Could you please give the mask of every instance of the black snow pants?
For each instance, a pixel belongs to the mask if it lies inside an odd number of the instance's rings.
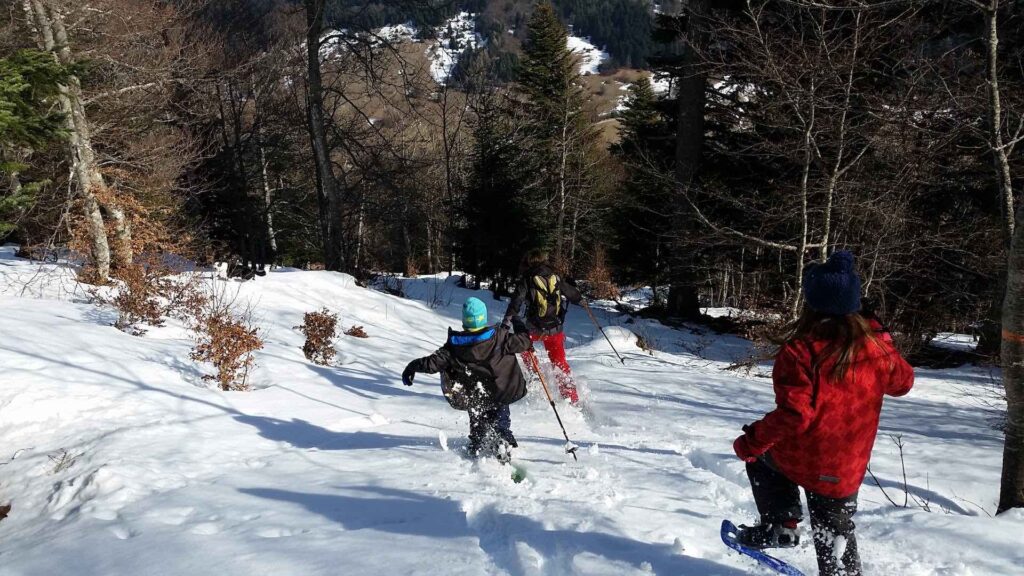
[[[469,441],[470,439],[470,452],[480,452],[484,455],[495,454],[498,449],[498,444],[502,439],[511,437],[511,423],[509,406],[495,402],[488,394],[470,394],[468,410],[470,423]]]
[[[855,525],[852,519],[857,509],[857,493],[844,498],[831,498],[805,490],[806,494],[820,576],[862,576],[862,570],[854,531]],[[799,487],[771,465],[770,456],[747,464],[747,473],[751,483],[755,501],[763,523],[782,523],[786,521],[802,520]]]

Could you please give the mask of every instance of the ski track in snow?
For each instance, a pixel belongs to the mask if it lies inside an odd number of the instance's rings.
[[[513,427],[522,447],[514,455],[529,470],[525,482],[513,484],[507,466],[463,458],[467,416],[447,408],[435,376],[420,375],[412,389],[400,385],[403,365],[440,345],[470,292],[439,276],[403,281],[406,300],[358,287],[344,274],[279,270],[248,284],[224,283],[258,305],[267,348],[258,353],[252,392],[226,393],[207,388],[201,378],[206,368],[187,360],[190,343],[182,327],[172,322],[136,338],[110,328],[111,313],[86,304],[64,269],[21,262],[8,247],[0,250],[0,363],[4,375],[0,395],[0,499],[14,502],[12,516],[0,523],[0,575],[281,575],[439,574],[492,575],[737,575],[764,572],[720,544],[718,529],[723,518],[750,523],[756,513],[741,463],[732,455],[731,443],[741,427],[773,406],[770,380],[721,369],[750,352],[746,341],[640,321],[632,324],[597,302],[598,314],[627,363],[623,367],[581,310],[572,308],[568,321],[569,358],[582,384],[583,407],[558,406],[571,439],[580,446],[578,463],[571,461],[549,406],[534,382],[528,397],[513,406]],[[1001,453],[1001,436],[989,427],[989,413],[961,392],[990,390],[990,376],[984,369],[923,370],[910,397],[887,401],[872,466],[889,493],[902,499],[899,454],[885,434],[903,434],[910,490],[933,510],[893,508],[869,479],[862,490],[858,532],[867,574],[1009,575],[1022,572],[1024,513],[991,520],[978,506],[994,509]],[[337,366],[315,367],[302,357],[301,314],[326,306],[339,314],[342,326],[363,325],[370,339],[339,338]],[[809,537],[801,547],[778,554],[812,575],[816,564]],[[638,349],[629,329],[642,330],[661,350],[652,356]],[[507,305],[486,297],[494,321]]]

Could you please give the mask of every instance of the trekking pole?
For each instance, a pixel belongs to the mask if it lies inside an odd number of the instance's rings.
[[[573,444],[569,438],[562,422],[554,401],[542,373],[539,361],[534,351],[530,350],[526,354],[531,364],[531,368],[534,369],[538,376],[545,393],[554,412],[559,425],[567,442],[566,448],[566,452],[572,454],[575,461],[579,461],[576,452],[578,447]]]
[[[588,303],[584,300],[583,302],[583,306],[587,312],[591,320],[600,331],[605,338],[620,361],[623,365],[625,364],[624,359],[619,353],[590,308]]]

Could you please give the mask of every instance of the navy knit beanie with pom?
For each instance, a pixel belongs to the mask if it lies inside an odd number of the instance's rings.
[[[833,316],[842,316],[858,312],[861,308],[860,297],[861,281],[854,269],[854,255],[848,251],[839,251],[832,254],[824,264],[811,264],[804,270],[803,288],[806,304],[812,309],[822,314]]]

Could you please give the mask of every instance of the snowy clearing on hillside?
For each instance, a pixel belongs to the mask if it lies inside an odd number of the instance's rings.
[[[651,80],[652,88],[655,94],[660,96],[661,95],[669,96],[672,88],[672,80],[669,76],[656,75],[652,75]]]
[[[357,46],[378,48],[387,45],[398,44],[406,42],[415,43],[419,42],[418,37],[419,29],[410,22],[409,23],[385,26],[368,32],[352,32],[346,29],[334,29],[326,30],[321,36],[320,56],[322,60],[329,60],[347,53]],[[304,41],[299,47],[303,54],[307,48]]]
[[[583,409],[560,405],[568,434],[581,447],[578,464],[565,455],[559,429],[535,382],[528,397],[512,407],[513,428],[521,444],[514,457],[529,471],[527,480],[517,485],[496,462],[471,462],[459,454],[467,429],[466,415],[448,408],[435,377],[420,374],[413,388],[402,387],[399,373],[410,359],[432,352],[459,321],[461,301],[475,293],[489,305],[492,321],[499,321],[507,303],[456,286],[456,278],[397,279],[406,299],[358,287],[347,274],[279,269],[250,283],[212,281],[256,304],[266,347],[257,353],[252,392],[228,393],[208,388],[201,377],[208,369],[187,359],[192,341],[176,321],[136,338],[111,328],[114,312],[89,305],[70,268],[15,259],[11,247],[0,250],[0,366],[4,374],[0,395],[0,502],[13,502],[13,512],[0,525],[0,575],[344,576],[389,574],[456,575],[740,575],[766,573],[721,545],[718,532],[722,518],[751,523],[756,513],[747,481],[730,445],[742,426],[773,407],[771,381],[722,368],[751,353],[748,341],[699,329],[678,330],[595,307],[627,364],[622,367],[582,310],[572,307],[567,322],[568,355],[585,394]],[[986,369],[965,367],[942,371],[922,370],[909,397],[887,400],[871,467],[889,496],[903,503],[903,467],[890,434],[902,434],[910,507],[895,508],[869,478],[861,492],[858,532],[866,575],[1018,575],[1024,562],[1024,513],[991,519],[997,493],[1002,437],[987,424],[992,412],[963,394],[990,384]],[[303,313],[325,307],[339,314],[341,326],[363,325],[370,338],[338,338],[336,364],[322,368],[304,360],[298,330]],[[816,565],[809,537],[798,547],[777,554],[812,575]],[[637,348],[635,331],[657,344],[653,356]]]
[[[570,35],[567,39],[567,46],[570,51],[578,55],[580,59],[579,70],[582,75],[594,75],[599,73],[599,67],[611,57],[608,53],[598,48],[590,42],[589,38],[586,39]]]
[[[978,343],[978,339],[975,335],[948,333],[939,333],[932,339],[931,344],[938,347],[953,350],[968,352],[974,351]]]
[[[418,34],[418,30],[415,25],[410,22],[403,24],[385,26],[377,30],[374,34],[379,38],[388,42],[411,41],[415,41]]]
[[[426,53],[431,62],[430,73],[434,80],[441,85],[447,84],[461,56],[467,51],[474,50],[483,45],[483,40],[476,31],[476,24],[475,15],[467,12],[461,12],[436,28],[437,41],[431,44]]]

